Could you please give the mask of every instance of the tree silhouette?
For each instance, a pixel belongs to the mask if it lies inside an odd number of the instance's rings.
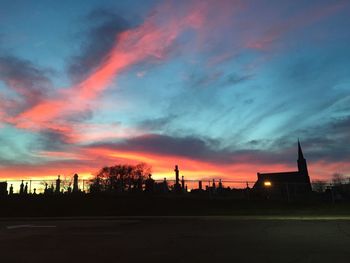
[[[90,182],[90,192],[94,193],[99,192],[114,192],[137,191],[141,191],[143,184],[145,180],[151,172],[151,167],[144,163],[140,163],[136,165],[122,164],[107,167],[103,167],[95,176]]]

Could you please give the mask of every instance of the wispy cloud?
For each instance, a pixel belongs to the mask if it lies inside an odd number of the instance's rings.
[[[50,71],[36,66],[29,61],[20,59],[12,56],[4,56],[0,58],[0,78],[14,94],[11,94],[7,96],[3,95],[4,105],[2,102],[2,110],[9,113],[11,115],[15,115],[30,108],[34,107],[46,98],[53,87],[50,78]]]
[[[159,7],[143,24],[135,28],[124,31],[117,35],[116,42],[100,65],[88,76],[78,84],[66,89],[60,90],[55,95],[43,100],[15,116],[6,118],[6,121],[15,125],[20,128],[29,129],[36,129],[44,128],[68,131],[70,125],[63,122],[54,124],[51,120],[55,120],[80,113],[89,109],[89,103],[102,93],[120,72],[130,66],[140,62],[147,58],[152,57],[161,59],[166,55],[167,49],[171,46],[178,35],[185,30],[200,25],[202,18],[202,14],[193,7],[185,11],[180,20],[175,16],[170,16],[163,20],[163,12],[169,11],[169,6],[165,5]]]
[[[343,142],[348,141],[349,107],[346,53],[331,46],[327,52],[316,52],[316,43],[307,48],[303,47],[304,31],[335,17],[349,4],[343,1],[306,4],[291,3],[285,7],[280,1],[274,1],[269,8],[253,1],[211,0],[195,1],[168,1],[160,3],[141,21],[124,17],[105,8],[96,8],[85,17],[82,38],[82,46],[70,59],[65,72],[73,83],[67,87],[56,87],[51,80],[51,71],[27,60],[8,55],[0,58],[0,78],[5,85],[0,94],[0,117],[2,126],[10,126],[33,137],[30,149],[26,149],[33,159],[2,157],[2,172],[14,172],[26,168],[29,176],[37,174],[56,174],[58,170],[67,174],[76,171],[88,172],[107,164],[142,161],[150,162],[159,176],[172,173],[172,166],[177,163],[183,167],[186,174],[194,176],[255,179],[256,171],[295,170],[295,141],[299,135],[311,162],[311,171],[322,177],[337,169],[335,163],[345,171],[350,171],[348,153]],[[302,44],[294,50],[290,50],[290,39]],[[119,107],[130,103],[130,109],[119,112]],[[26,156],[15,148],[15,156]],[[4,144],[4,148],[11,148],[13,143]],[[134,99],[140,97],[141,106]]]
[[[349,2],[341,0],[326,4],[317,6],[316,7],[312,6],[302,11],[284,18],[278,23],[271,25],[266,30],[260,37],[251,39],[246,43],[246,47],[261,50],[265,50],[271,48],[277,42],[283,41],[281,38],[296,30],[307,27],[319,21],[337,13],[341,11],[344,7],[349,6]]]
[[[74,82],[82,81],[85,78],[100,66],[107,58],[111,49],[117,44],[119,34],[132,28],[131,22],[129,22],[119,14],[107,9],[98,8],[90,12],[83,21],[84,24],[89,24],[88,29],[78,33],[77,38],[84,39],[79,48],[79,53],[70,59],[71,60],[68,66],[68,73]]]

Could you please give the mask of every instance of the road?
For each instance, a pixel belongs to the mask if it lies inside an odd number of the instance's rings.
[[[345,263],[350,262],[350,218],[333,218],[255,217],[116,217],[112,218],[91,218],[39,219],[10,219],[0,221],[0,262],[8,263],[15,262],[167,262],[257,262],[261,263],[270,262],[319,262]]]

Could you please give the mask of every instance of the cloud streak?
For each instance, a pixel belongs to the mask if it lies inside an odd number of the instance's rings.
[[[110,85],[112,80],[122,71],[127,68],[148,58],[163,59],[166,55],[167,50],[171,47],[177,37],[185,30],[199,26],[203,18],[200,10],[193,8],[186,10],[181,19],[176,16],[171,16],[164,20],[162,18],[163,13],[169,11],[170,6],[164,5],[156,10],[153,16],[151,16],[141,25],[135,28],[123,31],[116,36],[116,42],[102,63],[88,76],[82,81],[76,85],[66,89],[61,89],[54,95],[37,103],[30,108],[23,111],[15,116],[9,116],[4,120],[19,128],[36,130],[37,129],[55,129],[63,132],[68,133],[71,128],[69,124],[64,122],[64,118],[83,112],[89,109],[91,101],[95,99]],[[62,121],[56,122],[57,119]]]
[[[45,173],[52,175],[54,166],[64,173],[93,171],[101,166],[122,162],[146,161],[152,164],[158,176],[169,174],[176,163],[185,169],[185,174],[193,176],[254,179],[257,171],[295,170],[295,140],[300,135],[312,168],[321,178],[337,168],[333,163],[349,172],[349,153],[342,144],[348,140],[348,97],[344,96],[348,90],[345,58],[348,53],[335,50],[333,43],[328,43],[331,50],[327,54],[315,51],[317,42],[305,48],[303,44],[311,39],[303,36],[305,30],[324,23],[331,17],[338,21],[334,15],[340,13],[346,2],[301,5],[290,3],[290,10],[278,1],[274,2],[274,9],[264,8],[251,2],[226,0],[208,1],[167,1],[157,6],[146,16],[144,21],[126,19],[104,8],[96,8],[87,17],[88,25],[80,51],[71,58],[65,70],[72,84],[67,87],[54,87],[50,71],[26,60],[10,56],[0,57],[0,117],[2,125],[34,138],[27,154],[32,156],[31,160],[12,161],[6,155],[2,160],[2,173],[19,170],[28,165],[28,174]],[[294,50],[290,50],[290,39],[301,44]],[[281,49],[275,48],[280,44],[285,46]]]
[[[281,39],[283,35],[285,35],[295,30],[309,26],[314,23],[318,21],[328,17],[340,11],[349,4],[345,1],[339,1],[331,4],[322,5],[315,7],[317,8],[311,7],[302,12],[292,16],[281,22],[276,25],[271,26],[261,37],[257,39],[251,40],[246,43],[246,47],[259,50],[266,50],[270,48],[273,44]]]
[[[48,76],[50,72],[47,70],[39,68],[29,61],[25,60],[22,60],[12,56],[4,56],[0,58],[0,79],[16,94],[12,94],[10,98],[3,98],[4,104],[2,103],[2,107],[3,112],[8,112],[12,115],[15,115],[20,112],[34,107],[46,98],[53,86]]]

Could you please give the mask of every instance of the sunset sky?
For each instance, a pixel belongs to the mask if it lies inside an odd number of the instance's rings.
[[[308,163],[311,179],[327,179],[337,172],[350,177],[350,1],[306,0],[291,1],[283,0],[203,0],[144,1],[100,0],[0,0],[0,179],[45,178],[59,175],[70,176],[76,172],[86,178],[103,166],[116,164],[145,162],[151,165],[155,178],[173,177],[174,164],[178,164],[185,178],[220,178],[232,180],[255,180],[257,172],[296,170],[297,142],[299,137]]]

